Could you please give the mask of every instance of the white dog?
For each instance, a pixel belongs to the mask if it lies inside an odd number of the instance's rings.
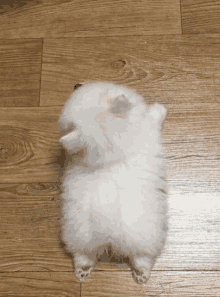
[[[117,84],[102,82],[86,84],[77,89],[70,97],[61,114],[58,123],[61,136],[60,141],[72,158],[67,167],[62,182],[62,238],[67,248],[74,255],[75,276],[81,281],[87,278],[95,265],[97,252],[100,256],[109,245],[115,252],[130,258],[134,278],[137,283],[146,283],[156,259],[160,253],[165,242],[167,231],[167,217],[166,186],[163,153],[160,141],[161,128],[167,111],[162,105],[156,104],[147,106],[140,95],[128,88]],[[72,156],[82,150],[81,156]]]

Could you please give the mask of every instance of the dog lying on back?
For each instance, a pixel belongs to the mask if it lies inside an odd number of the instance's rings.
[[[141,96],[129,88],[116,84],[102,82],[82,85],[72,93],[59,118],[58,125],[60,132],[60,142],[71,156],[83,149],[83,155],[74,158],[69,162],[62,179],[62,238],[67,248],[74,257],[75,275],[80,282],[90,276],[96,262],[97,253],[101,255],[109,245],[116,252],[130,259],[134,279],[138,283],[146,283],[157,256],[161,253],[167,234],[167,211],[165,171],[165,165],[160,140],[162,125],[167,111],[161,104],[146,105]]]

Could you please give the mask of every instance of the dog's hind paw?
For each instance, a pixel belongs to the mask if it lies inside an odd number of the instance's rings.
[[[150,275],[148,274],[150,273],[143,273],[140,275],[139,275],[134,271],[133,270],[132,275],[136,283],[141,284],[146,284],[146,283],[148,280]]]
[[[91,271],[94,269],[91,267],[84,267],[86,268],[79,267],[81,268],[76,268],[75,271],[75,275],[77,279],[81,282],[82,282],[86,279],[91,275]]]

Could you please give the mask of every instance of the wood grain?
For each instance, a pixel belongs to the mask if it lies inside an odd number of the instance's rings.
[[[188,297],[199,296],[216,297],[220,296],[220,287],[218,275],[215,271],[211,272],[201,271],[196,272],[186,271],[188,272],[178,271],[163,271],[159,272],[152,272],[152,277],[149,281],[146,286],[140,286],[133,282],[130,273],[126,272],[122,273],[120,272],[112,274],[110,273],[95,273],[84,285],[82,289],[82,297],[95,296],[127,296],[132,297],[141,296],[175,296]]]
[[[115,1],[101,0],[95,1],[91,0],[87,1],[75,0],[73,1],[58,1],[58,3],[50,1],[40,1],[39,5],[31,6],[24,6],[17,9],[10,10],[1,15],[0,22],[0,38],[26,38],[59,37],[75,37],[116,36],[152,34],[181,34],[180,19],[180,7],[179,0],[169,0],[165,1],[155,0],[138,1],[126,0]]]
[[[138,90],[141,94],[145,96],[147,101],[158,101],[167,104],[172,104],[172,108],[179,112],[186,111],[190,112],[202,107],[206,104],[210,104],[210,109],[215,110],[219,101],[220,83],[219,85],[220,76],[219,72],[220,64],[220,38],[218,35],[188,36],[143,36],[84,38],[45,39],[44,44],[43,62],[42,67],[41,106],[56,105],[64,104],[67,98],[73,90],[75,83],[91,81],[110,81],[125,84]]]
[[[58,129],[56,123],[62,108],[58,107],[41,108],[0,108],[0,179],[2,183],[27,182],[25,183],[48,181],[58,181],[58,173],[54,164],[54,158],[57,154],[57,150],[59,149],[58,138]]]
[[[190,0],[181,0],[181,11],[182,33],[185,34],[207,34],[220,33],[220,2],[217,0],[204,0],[200,1]]]
[[[72,273],[60,272],[55,273],[47,272],[17,272],[15,273],[8,273],[0,274],[0,297],[11,296],[20,297],[18,296],[27,297],[36,297],[40,296],[45,297],[59,296],[74,297],[81,297],[80,290],[80,284],[74,281]]]
[[[41,62],[42,48],[42,40],[30,39],[28,40],[1,40],[0,43],[0,107],[7,107],[38,106],[39,101],[40,87],[41,68],[42,60]]]
[[[82,291],[80,295],[80,284],[75,282],[72,272],[59,272],[55,273],[47,272],[26,272],[8,273],[0,274],[0,284],[1,290],[0,297],[11,296],[33,297],[44,296],[59,296],[76,297],[81,296],[85,297],[92,296],[111,296],[115,297],[122,296],[134,297],[139,296],[172,296],[195,297],[199,296],[218,297],[220,289],[218,275],[216,271],[210,272],[199,272],[165,271],[163,272],[152,272],[152,278],[146,286],[141,286],[134,283],[130,272],[107,272],[93,273],[90,279],[86,280],[82,287]]]

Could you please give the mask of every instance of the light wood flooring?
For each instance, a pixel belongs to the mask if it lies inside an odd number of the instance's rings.
[[[220,1],[204,0],[111,0],[30,0],[20,1],[0,0],[0,297],[67,296],[83,297],[90,296],[133,296],[177,296],[202,296],[213,297],[220,296]],[[54,163],[54,157],[59,148],[56,121],[75,84],[91,81],[110,81],[125,84],[137,90],[144,96],[147,102],[160,102],[166,106],[168,113],[163,132],[163,138],[167,161],[167,174],[169,185],[169,236],[163,253],[155,265],[148,283],[144,286],[138,285],[133,281],[129,267],[114,258],[110,263],[106,257],[97,265],[91,277],[81,285],[74,276],[71,258],[64,251],[59,240],[60,192],[58,172]]]

